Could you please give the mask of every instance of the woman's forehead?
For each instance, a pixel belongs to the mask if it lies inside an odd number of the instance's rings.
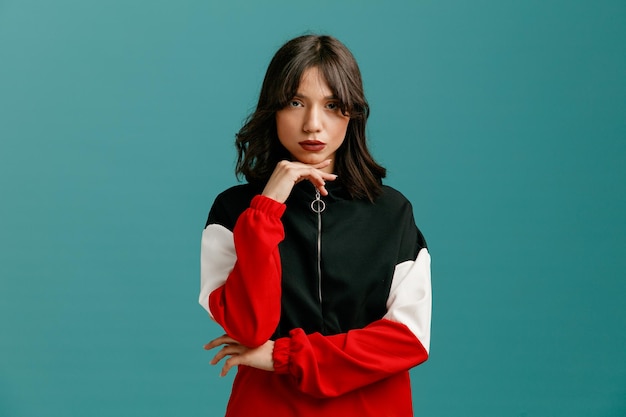
[[[298,84],[296,87],[298,92],[302,89],[304,85],[315,86],[318,88],[326,91],[325,95],[341,100],[347,99],[343,96],[347,93],[345,86],[346,82],[341,76],[341,71],[324,65],[308,67],[303,71]]]

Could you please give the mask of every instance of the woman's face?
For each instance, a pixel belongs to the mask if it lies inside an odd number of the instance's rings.
[[[313,67],[304,72],[296,94],[284,109],[277,111],[276,116],[277,132],[280,143],[284,146],[295,160],[308,164],[316,164],[329,159],[334,159],[336,151],[340,147],[344,140],[350,118],[341,112],[337,98],[333,94],[326,81],[317,68]],[[329,173],[333,171],[334,163],[323,170]]]

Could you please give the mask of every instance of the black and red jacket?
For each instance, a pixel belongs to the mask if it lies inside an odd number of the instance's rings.
[[[231,337],[249,347],[259,346],[269,339],[275,340],[273,373],[241,366],[238,371],[226,416],[312,416],[324,411],[329,416],[413,416],[408,370],[427,359],[430,340],[431,297],[430,276],[430,258],[424,238],[415,225],[411,204],[398,192],[387,186],[375,201],[352,199],[338,183],[328,183],[329,196],[319,197],[310,182],[304,181],[295,186],[288,200],[283,204],[259,195],[262,189],[249,184],[229,188],[217,197],[211,210],[202,236],[200,303]]]

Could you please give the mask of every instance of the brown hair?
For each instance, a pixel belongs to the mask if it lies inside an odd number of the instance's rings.
[[[364,94],[360,70],[352,54],[343,44],[333,37],[316,35],[305,35],[290,40],[278,50],[269,64],[262,86],[256,110],[250,115],[236,137],[236,145],[238,152],[236,174],[245,176],[248,182],[263,182],[268,180],[277,163],[281,160],[290,158],[289,154],[279,141],[276,130],[276,112],[285,107],[296,94],[302,76],[307,69],[314,67],[318,68],[338,100],[341,111],[350,117],[345,139],[335,155],[335,172],[352,198],[367,198],[371,201],[382,192],[381,180],[386,176],[386,170],[373,159],[367,146],[365,132],[366,121],[369,115],[369,107]]]

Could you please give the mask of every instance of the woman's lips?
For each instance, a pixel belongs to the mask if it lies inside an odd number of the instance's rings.
[[[305,140],[307,141],[302,141],[298,143],[304,150],[308,151],[317,152],[322,150],[325,148],[326,144],[322,142],[314,140]]]

